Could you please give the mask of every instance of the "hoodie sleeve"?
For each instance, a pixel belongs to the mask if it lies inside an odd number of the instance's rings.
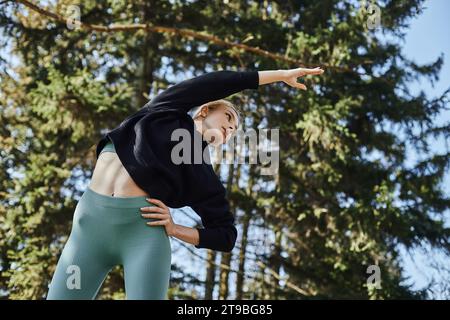
[[[207,73],[190,79],[185,80],[169,87],[155,97],[146,104],[147,108],[151,108],[161,110],[180,110],[187,113],[192,108],[211,101],[222,99],[246,89],[257,89],[259,86],[259,76],[258,71],[236,71],[222,70]]]
[[[199,244],[194,246],[197,248],[205,248],[225,252],[231,252],[235,245],[237,234],[237,230],[234,224],[235,219],[229,208],[229,204],[223,193],[221,193],[195,205],[191,205],[191,207],[201,218],[204,228],[196,228],[199,232]]]

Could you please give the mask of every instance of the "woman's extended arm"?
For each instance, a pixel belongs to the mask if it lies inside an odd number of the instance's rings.
[[[305,68],[299,68],[284,70],[276,70],[258,71],[259,79],[259,85],[262,85],[280,81],[282,81],[291,86],[297,88],[304,90],[307,89],[305,85],[297,82],[297,78],[306,75],[321,75],[324,71],[319,67],[311,69]]]
[[[246,89],[258,89],[258,71],[238,71],[222,70],[207,73],[193,78],[182,81],[167,88],[147,103],[144,107],[155,110],[178,110],[187,112],[192,108],[214,100],[222,99]]]
[[[222,99],[246,89],[257,89],[258,86],[278,81],[283,81],[290,86],[306,90],[306,85],[297,82],[297,78],[306,75],[318,75],[323,73],[323,70],[319,68],[310,69],[306,68],[295,68],[297,69],[258,71],[232,71],[226,70],[211,72],[180,82],[167,88],[147,103],[144,108],[182,110],[187,112],[192,108],[214,100]]]

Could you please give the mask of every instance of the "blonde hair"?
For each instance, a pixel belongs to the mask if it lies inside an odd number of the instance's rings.
[[[239,107],[228,101],[223,99],[219,99],[219,100],[212,101],[204,104],[193,109],[192,118],[195,119],[199,116],[200,112],[203,107],[207,106],[209,110],[213,110],[220,106],[224,105],[225,106],[234,110],[236,113],[238,117],[237,122],[238,120],[238,126],[239,128],[241,124],[241,120],[243,117],[243,113],[241,109]]]

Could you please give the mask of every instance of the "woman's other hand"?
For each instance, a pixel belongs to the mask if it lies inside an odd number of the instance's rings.
[[[171,216],[170,209],[161,201],[156,199],[149,198],[145,199],[156,206],[143,207],[139,209],[144,212],[141,214],[143,218],[153,218],[160,219],[159,221],[155,221],[147,222],[147,225],[153,226],[160,225],[164,225],[165,229],[168,236],[172,236],[175,235],[176,227],[177,226],[173,221]],[[145,213],[146,212],[155,212],[153,213]]]

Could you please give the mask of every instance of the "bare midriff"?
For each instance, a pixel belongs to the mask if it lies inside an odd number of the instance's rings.
[[[112,152],[107,152],[105,151],[100,154],[97,160],[89,186],[92,190],[98,193],[110,196],[119,197],[149,196],[146,192],[136,185],[136,184],[124,167],[116,153]]]

